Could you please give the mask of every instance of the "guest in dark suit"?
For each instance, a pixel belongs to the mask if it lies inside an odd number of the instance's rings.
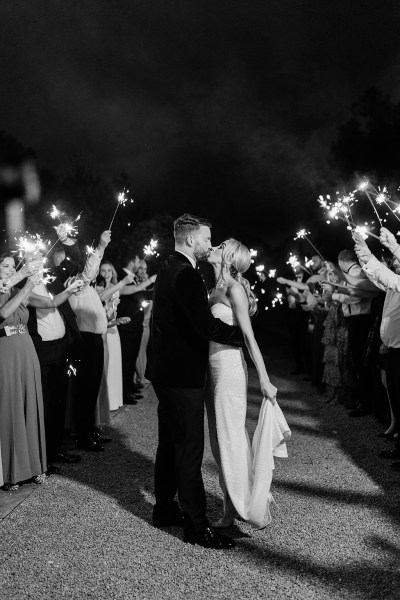
[[[154,301],[146,376],[152,382],[158,399],[159,437],[155,468],[155,489],[156,503],[153,514],[153,523],[157,526],[179,525],[184,527],[184,541],[210,548],[225,549],[235,545],[232,540],[215,532],[210,526],[206,514],[206,499],[201,469],[204,447],[204,389],[208,364],[208,354],[209,340],[232,345],[242,345],[243,341],[239,328],[230,326],[212,316],[208,306],[207,291],[200,273],[196,268],[197,261],[205,258],[211,250],[210,222],[185,214],[174,222],[175,252],[166,258],[158,273],[154,291]],[[175,501],[176,492],[183,514]]]
[[[125,404],[136,404],[138,388],[134,383],[134,378],[136,361],[139,353],[141,341],[143,333],[143,324],[144,314],[141,308],[142,296],[138,294],[153,284],[155,280],[155,275],[144,281],[133,283],[126,286],[120,291],[120,302],[117,309],[117,314],[118,318],[125,317],[129,317],[130,321],[119,326],[118,329],[120,337],[122,360],[123,388],[123,398]],[[136,274],[141,261],[137,255],[126,260],[123,264],[126,270]]]
[[[62,447],[63,443],[65,417],[68,389],[68,378],[67,369],[73,346],[78,346],[81,338],[74,313],[68,300],[56,308],[50,309],[40,309],[30,306],[29,311],[28,329],[34,343],[40,363],[43,394],[47,457],[50,463],[55,462],[71,463],[80,461],[81,456],[63,451]],[[53,253],[49,258],[50,273],[55,279],[45,286],[42,282],[34,288],[34,292],[41,296],[55,295],[64,291],[64,283],[74,270],[79,268],[80,254],[77,242],[68,237],[61,224],[57,229],[57,233],[62,243],[54,249]],[[50,465],[50,470],[59,471]],[[28,254],[25,259],[30,259]]]

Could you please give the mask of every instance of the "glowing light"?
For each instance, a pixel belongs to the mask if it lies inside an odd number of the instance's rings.
[[[155,240],[151,239],[149,244],[145,245],[143,249],[143,254],[148,257],[149,256],[159,256],[159,254],[156,249],[157,249],[158,245],[158,240]]]
[[[305,263],[305,267],[308,269],[309,269],[313,266],[313,262],[312,259],[308,259],[305,255],[304,259]]]
[[[295,240],[300,239],[306,239],[310,232],[305,229],[300,229],[296,234]]]
[[[65,214],[63,213],[57,209],[55,205],[52,205],[52,211],[49,213],[52,219],[56,219],[57,217],[61,222],[61,215]]]
[[[361,182],[357,187],[358,190],[360,191],[364,191],[368,188],[369,184],[368,180],[363,182]]]
[[[288,261],[285,263],[288,264],[292,267],[293,270],[301,266],[300,261],[299,261],[297,256],[290,253],[290,255]]]
[[[253,257],[257,257],[258,253],[258,251],[253,249],[250,249],[250,256]]]
[[[144,309],[148,307],[149,306],[149,302],[147,301],[142,301],[141,303],[141,307]]]
[[[92,246],[87,245],[86,247],[86,251],[88,256],[93,254],[94,252],[94,247]]]
[[[384,201],[386,204],[387,199],[384,193],[379,193],[376,197],[375,199],[378,204],[382,204]]]
[[[355,232],[359,234],[364,240],[368,238],[369,234],[369,233],[366,226],[365,225],[363,226],[356,226],[355,228]]]
[[[258,265],[255,268],[258,273],[264,271],[265,269],[264,265],[262,264]]]
[[[268,277],[270,278],[274,278],[276,277],[277,269],[270,269],[268,273]]]
[[[283,295],[281,292],[277,292],[271,303],[273,308],[277,305],[282,305],[283,303]]]

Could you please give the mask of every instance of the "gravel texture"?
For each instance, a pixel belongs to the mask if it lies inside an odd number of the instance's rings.
[[[386,462],[376,457],[377,450],[391,446],[375,438],[379,427],[369,418],[350,420],[342,407],[326,405],[301,378],[285,377],[288,367],[283,357],[268,362],[268,367],[279,390],[279,401],[293,430],[293,441],[289,444],[290,459],[277,461],[272,492],[280,509],[273,508],[273,521],[265,530],[257,531],[241,521],[230,531],[237,542],[236,550],[219,552],[183,544],[181,530],[157,530],[151,526],[153,460],[156,444],[156,401],[150,388],[137,406],[126,407],[116,415],[109,430],[114,440],[101,455],[86,453],[81,464],[64,467],[62,475],[51,477],[0,523],[0,596],[2,600],[47,599],[226,599],[321,599],[400,599],[399,474],[391,472]],[[207,443],[204,461],[204,478],[208,496],[209,514],[212,520],[220,516],[222,504],[215,466]],[[251,369],[248,420],[250,431],[254,430],[261,400],[254,373]]]

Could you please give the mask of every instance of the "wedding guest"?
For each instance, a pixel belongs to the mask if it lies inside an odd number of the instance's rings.
[[[147,291],[138,293],[142,299],[141,304],[143,312],[143,330],[138,357],[137,357],[135,369],[135,382],[139,389],[150,383],[145,377],[145,373],[147,362],[147,350],[150,334],[150,320],[153,306],[152,295],[152,291]],[[147,264],[145,260],[142,260],[139,265],[137,275],[140,283],[150,279],[147,270]]]
[[[67,371],[73,344],[80,345],[80,335],[75,316],[67,300],[56,308],[37,308],[30,306],[29,311],[28,329],[36,349],[41,369],[47,454],[49,462],[75,463],[81,461],[81,456],[67,452],[63,448],[64,428],[66,412],[69,379]],[[50,255],[46,265],[50,267],[48,274],[54,279],[45,285],[42,280],[35,286],[33,291],[40,296],[48,298],[64,291],[65,274],[80,262],[80,254],[76,240],[69,238],[64,226],[60,224],[57,228],[57,234],[62,245],[54,254]],[[27,254],[25,260],[32,258],[42,258],[41,254],[37,252],[34,256]],[[57,468],[50,464],[49,470],[59,472]],[[61,261],[62,253],[65,259]]]
[[[126,275],[126,277],[119,282],[118,281],[116,270],[111,262],[105,261],[100,266],[100,277],[103,279],[104,285],[97,285],[96,290],[103,301],[108,323],[106,332],[103,336],[104,348],[104,365],[98,401],[97,405],[98,409],[98,422],[107,424],[109,421],[109,411],[115,411],[123,405],[122,368],[121,348],[118,325],[126,324],[130,322],[130,317],[125,317],[117,318],[117,308],[121,291],[128,284],[132,282],[132,276]]]
[[[87,257],[83,272],[72,278],[83,281],[83,288],[80,293],[70,299],[71,307],[76,315],[78,327],[82,338],[80,349],[80,362],[77,374],[77,430],[79,447],[89,451],[100,452],[104,450],[103,442],[108,438],[103,438],[95,429],[95,410],[103,371],[104,355],[103,336],[107,330],[107,319],[105,311],[99,296],[95,289],[90,284],[96,278],[104,252],[110,241],[111,237],[111,231],[105,231],[101,234],[99,244],[95,251]]]
[[[391,251],[394,257],[393,264],[396,272],[392,271],[374,256],[361,236],[355,233],[353,235],[356,245],[356,252],[365,272],[370,280],[381,289],[385,290],[386,294],[382,317],[381,330],[381,337],[383,344],[387,347],[386,360],[386,377],[389,396],[396,423],[400,423],[400,294],[400,247],[394,235],[387,228],[382,228],[380,234],[380,242]],[[381,458],[400,459],[400,441],[397,437],[395,450],[380,452]],[[400,462],[395,462],[390,467],[400,473]]]
[[[124,403],[129,404],[136,404],[139,395],[136,393],[140,390],[134,383],[135,364],[139,353],[143,330],[143,324],[144,314],[141,308],[141,298],[136,294],[146,289],[154,283],[156,276],[154,275],[140,283],[132,283],[126,286],[121,291],[121,296],[117,311],[118,318],[125,317],[129,317],[131,322],[122,324],[118,327],[120,336],[122,356],[123,388],[123,395]],[[127,259],[124,263],[124,269],[136,275],[140,264],[140,259],[138,255]]]
[[[323,365],[323,382],[325,386],[325,394],[329,403],[351,405],[353,401],[353,390],[350,358],[348,346],[348,333],[345,319],[340,302],[332,300],[332,295],[336,288],[335,285],[344,285],[343,275],[338,267],[330,262],[326,262],[328,283],[323,283],[323,301],[327,303],[328,313],[324,323],[324,332],[322,340],[324,346]]]
[[[292,286],[286,287],[287,299],[287,324],[291,345],[292,354],[295,362],[294,369],[291,374],[305,374],[307,370],[306,359],[306,346],[309,318],[309,314],[303,311],[302,308],[306,301],[305,295],[298,289]],[[296,282],[301,283],[305,281],[305,271],[299,267],[295,267],[294,273]]]
[[[32,291],[39,280],[37,263],[33,269],[28,263],[21,270],[27,279],[22,289],[10,287],[9,291],[0,295],[0,379],[1,383],[0,398],[0,433],[2,456],[2,467],[6,490],[17,490],[20,482],[30,479],[39,484],[44,481],[47,468],[43,403],[40,366],[32,340],[27,331],[28,313],[27,304],[42,309],[49,309],[57,307],[78,290],[80,285],[77,281],[61,293],[51,298],[39,296]],[[15,275],[15,264],[13,254],[6,250],[0,257],[0,279],[11,280]]]
[[[364,362],[369,332],[373,323],[372,306],[372,298],[377,296],[379,290],[372,283],[372,290],[358,290],[356,295],[351,295],[349,288],[344,295],[335,291],[332,295],[332,299],[342,302],[342,309],[345,317],[348,330],[349,349],[350,349],[355,376],[357,395],[357,407],[348,413],[350,417],[361,417],[371,412],[373,401],[372,392],[374,385],[370,370],[366,368]],[[366,278],[359,266],[355,252],[349,249],[345,249],[338,254],[338,262],[347,282],[351,281],[356,284]]]

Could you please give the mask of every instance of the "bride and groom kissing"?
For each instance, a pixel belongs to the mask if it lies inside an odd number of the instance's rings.
[[[158,426],[159,438],[155,464],[155,503],[152,523],[157,527],[184,527],[184,542],[214,549],[228,549],[235,546],[234,540],[221,533],[221,528],[228,528],[237,516],[262,529],[271,519],[269,509],[272,499],[270,487],[274,465],[273,456],[287,456],[285,441],[290,437],[290,430],[276,401],[277,389],[269,380],[262,356],[254,336],[250,318],[256,311],[256,299],[243,275],[251,263],[250,251],[238,241],[229,239],[216,248],[211,246],[211,224],[204,219],[185,213],[174,222],[175,252],[166,258],[159,270],[154,290],[154,301],[146,376],[151,380],[158,402]],[[204,448],[204,407],[206,401],[211,445],[219,470],[220,482],[224,497],[224,516],[213,528],[206,517],[206,497],[201,470]],[[242,348],[245,343],[258,373],[263,400],[258,423],[251,447],[245,425],[247,398],[247,370]],[[206,259],[215,269],[216,284],[210,298],[196,263]]]

